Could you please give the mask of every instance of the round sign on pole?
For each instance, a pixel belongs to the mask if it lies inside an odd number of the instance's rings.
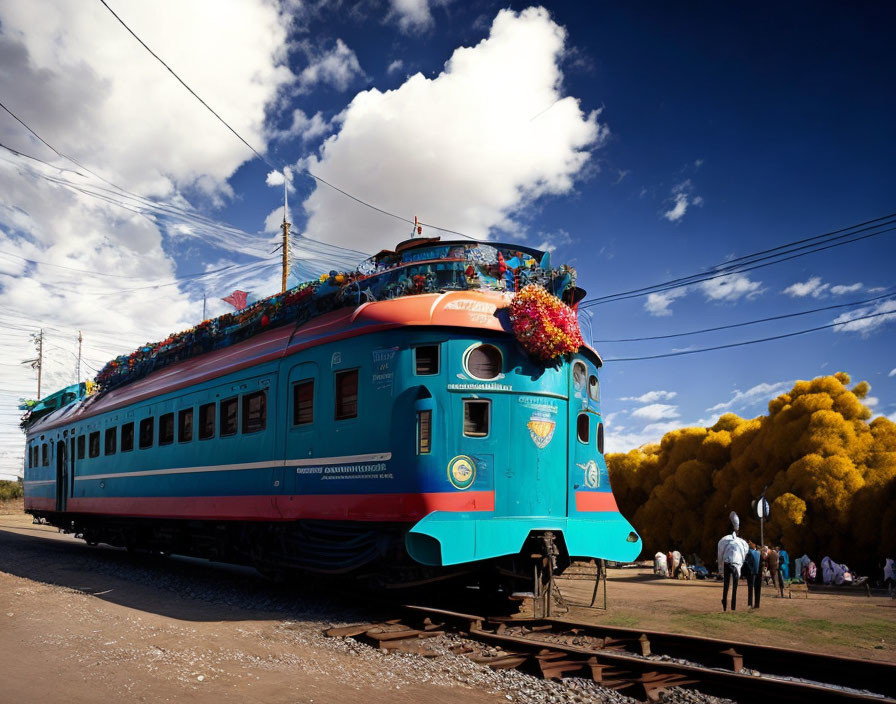
[[[764,498],[762,498],[756,502],[756,509],[757,517],[761,519],[766,519],[769,517],[770,507],[768,501]]]

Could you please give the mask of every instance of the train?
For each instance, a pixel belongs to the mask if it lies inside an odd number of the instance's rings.
[[[329,274],[314,285],[303,309],[289,309],[282,324],[257,326],[247,335],[231,334],[228,344],[203,342],[191,333],[188,352],[181,343],[167,364],[147,355],[150,366],[119,364],[120,381],[94,393],[84,382],[47,397],[25,420],[25,511],[86,541],[166,554],[174,553],[254,566],[265,575],[292,572],[334,576],[389,587],[438,581],[462,574],[504,583],[532,579],[532,563],[558,573],[578,559],[631,561],[641,552],[641,539],[616,506],[604,457],[599,354],[587,344],[550,362],[537,359],[521,344],[508,319],[508,309],[523,286],[536,285],[572,308],[583,295],[566,269],[550,269],[548,253],[518,245],[417,238],[376,254],[351,275]]]

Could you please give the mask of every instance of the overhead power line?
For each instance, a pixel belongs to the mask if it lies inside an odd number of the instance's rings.
[[[113,16],[158,62],[162,64],[171,75],[230,131],[259,158],[271,168],[282,173],[283,168],[275,165],[245,139],[213,109],[162,59],[114,12],[105,0],[99,0]],[[412,225],[417,224],[415,221],[374,205],[354,195],[318,176],[306,168],[299,170],[319,183],[320,183],[361,204],[382,214]],[[423,223],[429,227],[471,239],[480,239],[469,235],[437,226]]]
[[[841,326],[847,325],[854,322],[885,316],[896,316],[896,311],[885,311],[854,318],[849,320],[815,327],[799,331],[756,339],[696,349],[633,357],[610,358],[604,359],[604,363],[615,362],[638,361],[682,356],[718,350],[745,346],[792,337]]]
[[[896,213],[894,213],[848,227],[743,256],[715,266],[701,272],[644,287],[584,300],[579,306],[585,308],[605,303],[658,293],[750,271],[847,244],[877,236],[896,230]]]
[[[54,184],[62,186],[144,217],[148,217],[145,211],[139,208],[145,208],[154,213],[182,220],[194,227],[208,228],[220,238],[220,232],[252,242],[257,249],[256,237],[238,228],[214,220],[192,210],[187,210],[176,205],[151,199],[132,192],[85,168],[89,172],[111,186],[115,191],[95,185],[76,184],[63,178],[58,178],[29,167],[31,173]],[[368,253],[334,244],[323,242],[297,234],[296,239],[310,243],[310,247],[317,249],[330,249],[361,258],[370,256]],[[0,147],[14,155],[37,163],[60,172],[71,172],[83,177],[79,172],[64,168],[0,143]],[[53,151],[76,164],[80,164],[54,148]],[[39,139],[45,141],[23,122],[18,120]],[[153,219],[149,218],[153,225],[157,224]]]
[[[592,341],[597,344],[649,341],[682,337],[742,327],[767,322],[802,316],[824,311],[842,308],[855,307],[894,296],[894,291],[885,294],[855,302],[832,305],[794,313],[785,314],[754,320],[702,329],[679,333],[642,337],[596,340]]]
[[[244,144],[257,156],[272,168],[279,171],[277,167],[249,143],[179,77],[170,67],[169,65],[156,54],[150,48],[112,9],[104,0],[99,0],[113,16],[148,52],[168,70],[170,74],[201,103],[208,110]]]

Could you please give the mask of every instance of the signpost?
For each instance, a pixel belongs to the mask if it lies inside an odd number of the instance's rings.
[[[758,500],[754,502],[754,506],[757,516],[760,520],[760,545],[764,546],[764,521],[769,517],[770,507],[768,502],[765,497],[766,487]]]

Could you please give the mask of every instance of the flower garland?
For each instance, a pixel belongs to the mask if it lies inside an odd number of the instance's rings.
[[[514,333],[522,346],[532,356],[543,361],[550,361],[564,355],[574,353],[584,344],[575,312],[541,286],[531,284],[524,287],[513,299],[509,308],[510,319]]]

